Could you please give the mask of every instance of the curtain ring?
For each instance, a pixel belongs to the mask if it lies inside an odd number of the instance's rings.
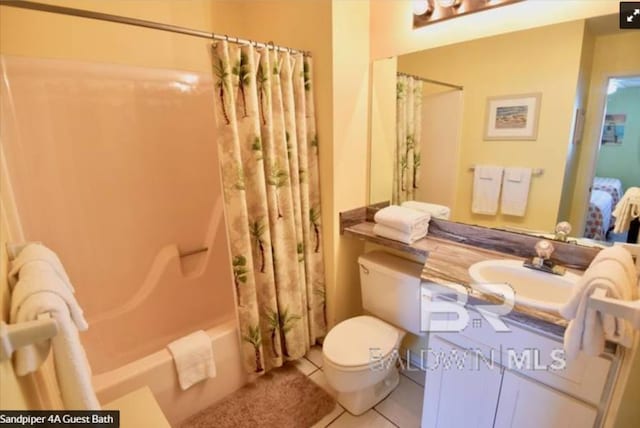
[[[273,41],[268,41],[267,43],[267,47],[273,49],[275,52],[275,45]]]
[[[225,37],[225,41],[228,42],[229,42],[229,37],[226,33],[224,36]]]

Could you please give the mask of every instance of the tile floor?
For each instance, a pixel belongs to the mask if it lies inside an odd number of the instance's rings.
[[[334,410],[317,423],[313,428],[357,428],[361,427],[372,428],[415,428],[420,426],[421,418],[424,387],[424,372],[414,370],[402,372],[399,386],[386,398],[372,409],[357,417],[350,414],[337,403]],[[313,381],[334,397],[335,393],[327,383],[322,368],[322,351],[320,347],[313,347],[305,357],[295,362],[296,367]]]

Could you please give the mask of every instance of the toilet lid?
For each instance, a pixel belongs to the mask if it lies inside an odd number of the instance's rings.
[[[359,316],[344,321],[335,326],[327,335],[323,344],[323,352],[326,358],[338,365],[348,367],[367,365],[387,356],[397,344],[399,332],[396,328],[376,318],[369,316]]]

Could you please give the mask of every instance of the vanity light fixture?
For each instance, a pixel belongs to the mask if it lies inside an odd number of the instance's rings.
[[[417,28],[421,27],[445,20],[510,4],[519,2],[524,0],[413,0],[413,28]]]

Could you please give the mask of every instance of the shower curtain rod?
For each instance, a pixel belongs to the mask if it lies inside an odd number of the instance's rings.
[[[80,9],[66,7],[21,0],[0,0],[0,6],[5,6],[74,16],[135,26],[153,29],[186,35],[215,40],[224,40],[240,44],[273,49],[277,51],[293,53],[301,53],[307,56],[311,56],[310,52],[283,47],[274,45],[273,42],[263,43],[250,40],[207,32],[163,23],[97,12]]]
[[[450,87],[459,90],[463,90],[463,86],[461,86],[445,82],[439,81],[418,76],[406,73],[400,72],[396,73],[403,76],[410,77],[426,82],[435,84]]]

